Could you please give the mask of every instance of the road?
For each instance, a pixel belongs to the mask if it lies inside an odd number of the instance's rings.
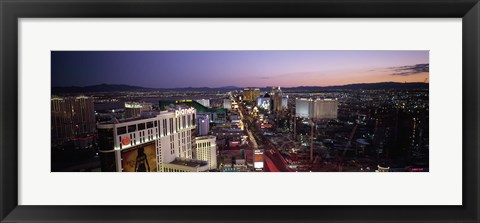
[[[239,105],[239,109],[238,110],[242,121],[244,125],[244,127],[248,135],[251,142],[252,142],[253,148],[254,150],[259,148],[255,138],[251,132],[248,125],[248,124],[250,124],[245,121],[244,123],[244,119],[243,110]],[[237,103],[240,105],[240,102]]]
[[[268,158],[269,161],[275,166],[278,171],[283,172],[289,172],[293,171],[286,166],[288,166],[284,158],[277,152],[273,152],[271,150],[265,151],[264,156],[265,161]],[[275,171],[270,171],[273,172]]]
[[[280,171],[275,165],[273,162],[268,156],[264,155],[264,172],[280,172]]]
[[[264,172],[289,172],[291,171],[287,166],[286,162],[281,155],[277,151],[273,153],[265,148],[263,156],[264,162]],[[241,119],[244,123],[245,128],[253,147],[253,152],[260,147],[257,142],[256,134],[255,136],[250,129],[249,126],[250,124],[255,130],[256,128],[255,124],[249,116],[243,114],[244,108],[238,101],[239,109],[238,109]],[[262,146],[262,150],[266,146],[270,148],[275,149],[271,142],[266,139],[262,139],[261,137],[258,139]]]

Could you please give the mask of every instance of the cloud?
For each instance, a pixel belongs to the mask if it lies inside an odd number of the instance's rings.
[[[270,79],[270,77],[260,77],[260,79]]]
[[[408,76],[426,72],[429,72],[429,64],[418,64],[414,65],[406,66],[392,67],[388,68],[391,73],[392,71],[391,75],[400,76]]]

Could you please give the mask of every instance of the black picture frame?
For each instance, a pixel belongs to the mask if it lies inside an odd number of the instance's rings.
[[[0,113],[0,218],[2,222],[188,222],[375,222],[479,222],[480,187],[479,182],[480,164],[479,149],[479,103],[480,5],[477,0],[256,0],[144,0],[140,1],[130,0],[111,1],[107,0],[0,0],[0,13],[1,17],[0,34],[1,38]],[[462,18],[463,64],[462,84],[463,134],[463,206],[457,206],[26,206],[18,205],[18,157],[17,153],[18,125],[18,78],[17,74],[18,54],[18,18],[45,18],[55,18],[87,17],[91,18],[152,17],[210,17],[214,18],[243,17],[273,18],[280,17],[290,18],[296,17],[381,18]]]

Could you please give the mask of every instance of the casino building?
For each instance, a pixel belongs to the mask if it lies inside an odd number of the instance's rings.
[[[260,89],[258,88],[245,88],[243,91],[244,98],[242,99],[245,101],[255,101],[258,96],[259,98],[260,94]]]
[[[110,121],[97,124],[98,139],[100,154],[102,171],[107,172],[197,172],[208,170],[208,161],[193,160],[193,148],[195,144],[195,116],[196,112],[194,108],[178,105],[165,111],[153,111],[142,113],[140,117],[131,119],[121,120],[114,119]]]
[[[209,169],[216,169],[217,167],[216,141],[216,137],[214,136],[204,136],[200,137],[197,137],[195,141],[196,145],[196,146],[194,150],[194,155],[196,159],[206,161],[208,162]]]
[[[335,99],[318,99],[312,100],[314,99],[296,98],[296,117],[304,118],[323,119],[337,119],[338,113],[338,101]]]
[[[314,111],[313,100],[311,99],[301,98],[297,98],[296,101],[296,114],[295,112],[296,117],[303,118],[309,118],[313,116]]]

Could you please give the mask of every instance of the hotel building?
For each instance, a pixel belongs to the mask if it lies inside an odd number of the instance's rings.
[[[229,110],[233,109],[232,108],[232,100],[228,99],[224,99],[223,102],[223,108]]]
[[[195,159],[200,160],[206,161],[208,162],[208,166],[210,170],[218,168],[217,167],[217,157],[216,150],[217,152],[216,143],[216,137],[214,136],[204,136],[202,137],[196,137],[195,140],[196,146],[194,154]]]
[[[318,99],[314,101],[314,111],[313,118],[318,119],[337,119],[338,109],[338,101],[333,99]]]
[[[296,112],[295,116],[301,118],[308,118],[312,117],[313,113],[313,100],[311,99],[301,98],[297,98],[296,101]]]
[[[100,123],[97,126],[99,140],[99,147],[101,158],[102,171],[110,172],[114,171],[119,172],[170,172],[203,171],[208,170],[208,163],[203,161],[193,160],[193,153],[192,149],[194,144],[196,123],[195,122],[195,109],[178,105],[166,111],[154,111],[143,113],[140,118],[121,120],[114,119],[108,122]]]
[[[338,114],[338,101],[334,99],[315,99],[317,100],[300,98],[296,100],[296,117],[304,118],[323,119],[336,119]]]
[[[196,118],[197,130],[197,136],[204,136],[208,135],[210,128],[210,116],[207,114],[197,114]]]
[[[284,107],[282,107],[283,94],[280,87],[273,87],[271,91],[271,95],[273,107],[273,111],[278,112],[276,111],[280,111],[284,109]]]
[[[65,141],[79,137],[83,137],[87,134],[95,133],[96,127],[94,106],[94,102],[93,98],[84,96],[74,97],[57,97],[53,96],[51,100],[51,134],[52,144],[61,143]]]
[[[244,98],[242,99],[245,101],[255,101],[258,96],[259,98],[260,94],[260,89],[258,88],[245,88],[243,91]]]

